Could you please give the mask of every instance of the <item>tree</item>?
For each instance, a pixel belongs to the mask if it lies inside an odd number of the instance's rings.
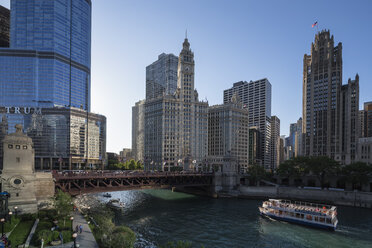
[[[345,181],[347,181],[353,184],[353,188],[357,185],[362,186],[360,185],[367,184],[369,181],[369,177],[371,176],[372,172],[372,166],[362,162],[358,162],[351,164],[347,165],[342,168],[342,173],[345,177]]]
[[[308,164],[309,158],[305,157],[297,157],[292,159],[284,161],[284,163],[280,164],[279,167],[276,172],[281,176],[292,177],[298,177],[306,175],[309,171]]]
[[[59,189],[58,188],[57,193],[54,199],[54,204],[57,211],[57,216],[59,219],[63,219],[64,223],[64,227],[65,225],[65,220],[71,215],[72,209],[72,205],[73,205],[71,197],[69,194],[65,193]]]
[[[319,179],[322,189],[324,186],[325,182],[325,178],[330,177],[328,176],[336,175],[340,170],[340,166],[338,162],[328,157],[324,156],[320,156],[316,157],[311,157],[307,160],[306,165],[307,163],[307,169],[314,175]]]
[[[115,248],[126,248],[133,247],[136,239],[136,236],[134,232],[129,228],[125,226],[119,226],[114,229],[113,233],[109,236],[110,240],[110,247]]]
[[[132,158],[129,162],[129,166],[128,164],[129,170],[135,170],[136,168],[136,163]]]
[[[144,165],[139,161],[137,161],[136,164],[136,170],[143,170],[144,169]]]
[[[261,179],[262,179],[266,178],[266,174],[267,174],[263,166],[255,164],[256,165],[249,166],[248,168],[249,180],[253,182],[258,186]]]

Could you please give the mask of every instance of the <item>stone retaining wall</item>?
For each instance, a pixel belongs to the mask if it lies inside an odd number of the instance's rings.
[[[260,199],[265,198],[278,198],[298,200],[325,203],[337,205],[348,206],[363,207],[368,208],[372,208],[372,193],[363,192],[343,191],[324,190],[318,189],[307,189],[291,187],[258,187],[240,186],[240,192],[239,197],[258,198]]]

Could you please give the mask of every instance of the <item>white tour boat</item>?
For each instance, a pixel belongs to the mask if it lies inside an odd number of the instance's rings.
[[[336,206],[294,201],[285,200],[277,199],[269,199],[268,201],[264,201],[261,208],[259,207],[260,214],[271,218],[283,221],[319,228],[331,230],[335,230],[337,226],[338,222],[337,217],[337,210]]]

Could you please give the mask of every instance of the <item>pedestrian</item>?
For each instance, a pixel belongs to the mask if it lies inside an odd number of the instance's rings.
[[[79,226],[80,231],[80,235],[82,233],[83,227],[82,225]]]
[[[75,230],[76,233],[80,232],[79,231],[79,227],[80,226],[76,225]]]

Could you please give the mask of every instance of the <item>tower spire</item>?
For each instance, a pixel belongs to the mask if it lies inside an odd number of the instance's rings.
[[[185,35],[185,39],[187,39],[187,30],[186,28]]]

